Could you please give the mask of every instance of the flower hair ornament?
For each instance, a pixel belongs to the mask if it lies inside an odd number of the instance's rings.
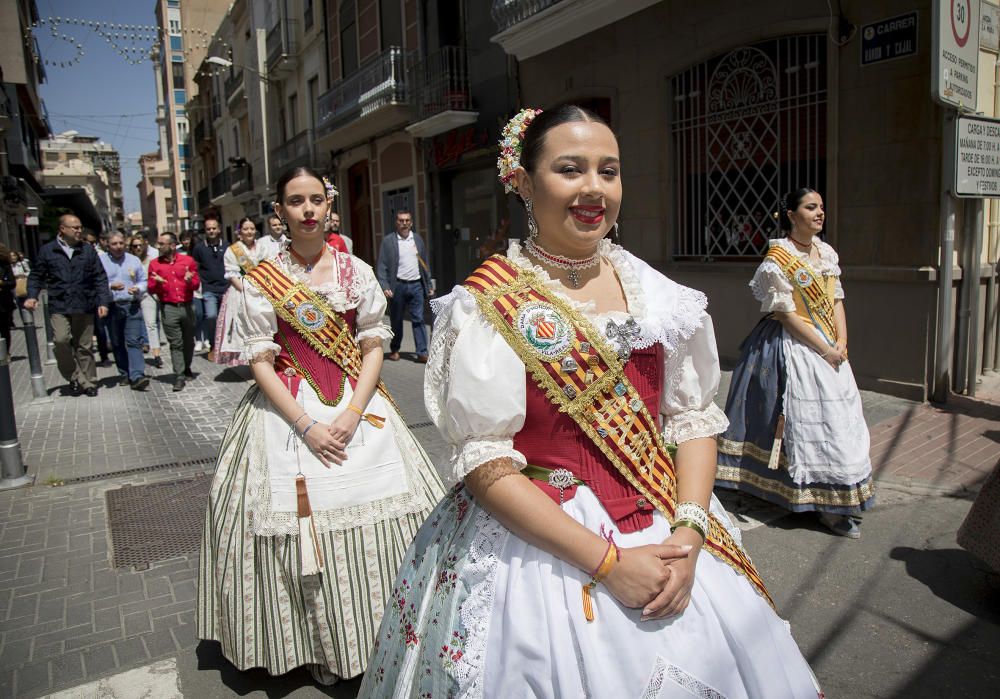
[[[328,178],[323,175],[322,180],[326,193],[326,197],[328,201],[332,201],[338,194],[338,191]]]
[[[520,167],[524,133],[535,117],[543,111],[539,109],[527,108],[517,113],[507,124],[502,131],[502,137],[499,143],[500,153],[497,163],[500,181],[504,184],[505,193],[513,193],[517,191],[514,175],[515,170]]]

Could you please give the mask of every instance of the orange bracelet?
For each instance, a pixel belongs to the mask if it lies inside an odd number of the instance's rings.
[[[352,411],[359,415],[359,416],[364,417],[364,411],[351,403],[348,402],[347,409]]]
[[[617,547],[614,542],[609,540],[608,547],[601,563],[593,574],[591,580],[583,585],[582,590],[582,595],[584,614],[588,622],[594,621],[593,605],[591,589],[597,586],[600,581],[607,577],[611,570],[621,557]]]

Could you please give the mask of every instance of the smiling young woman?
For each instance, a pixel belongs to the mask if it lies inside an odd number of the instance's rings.
[[[592,697],[701,696],[793,698],[818,696],[813,676],[787,628],[771,607],[765,586],[739,543],[739,534],[712,493],[716,435],[727,427],[725,417],[712,401],[721,379],[713,328],[703,294],[676,284],[606,238],[618,219],[623,192],[618,142],[609,127],[588,111],[569,105],[542,112],[523,110],[505,128],[499,165],[501,181],[525,203],[532,237],[487,260],[466,282],[435,304],[437,315],[425,384],[427,410],[454,451],[444,480],[458,483],[420,529],[400,571],[359,696]]]
[[[249,362],[256,385],[249,389],[224,437],[210,495],[202,549],[198,604],[198,637],[221,641],[223,655],[241,670],[260,666],[275,676],[305,664],[319,682],[326,684],[363,673],[392,583],[407,546],[431,508],[443,494],[441,484],[379,379],[383,341],[391,336],[383,321],[387,303],[371,268],[359,259],[331,249],[324,242],[323,225],[334,191],[310,168],[295,168],[278,179],[276,211],[290,235],[273,256],[251,267],[232,288],[233,342]]]

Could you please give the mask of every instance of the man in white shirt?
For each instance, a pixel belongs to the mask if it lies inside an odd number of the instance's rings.
[[[399,351],[402,339],[404,315],[409,316],[412,323],[418,363],[426,363],[428,358],[427,335],[423,318],[425,298],[434,295],[427,258],[426,246],[422,238],[414,231],[412,213],[404,209],[396,212],[396,232],[388,234],[383,238],[376,269],[376,275],[389,303],[389,308],[393,338],[390,343],[390,353],[387,358],[396,362],[400,357]]]

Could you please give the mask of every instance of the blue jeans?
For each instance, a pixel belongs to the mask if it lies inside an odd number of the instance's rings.
[[[205,334],[204,340],[214,344],[219,308],[220,304],[225,292],[219,293],[203,289],[202,293],[203,297],[202,301],[203,307],[203,320],[202,327]]]
[[[390,352],[398,352],[402,341],[404,316],[408,316],[412,322],[417,355],[427,355],[428,349],[426,331],[423,320],[424,306],[424,289],[420,280],[412,281],[397,280],[396,284],[393,289],[393,296],[389,302],[390,319],[393,336],[390,345]]]
[[[143,335],[145,323],[140,303],[138,301],[131,303],[112,303],[106,318],[116,365],[120,376],[135,381],[144,375],[144,360],[142,350]]]
[[[110,344],[110,332],[107,317],[103,318],[99,318],[95,310],[94,315],[94,332],[96,339],[98,352],[102,362],[107,360],[112,351]]]
[[[194,322],[194,342],[200,342],[205,340],[203,327],[204,315],[204,306],[202,298],[193,298]]]

